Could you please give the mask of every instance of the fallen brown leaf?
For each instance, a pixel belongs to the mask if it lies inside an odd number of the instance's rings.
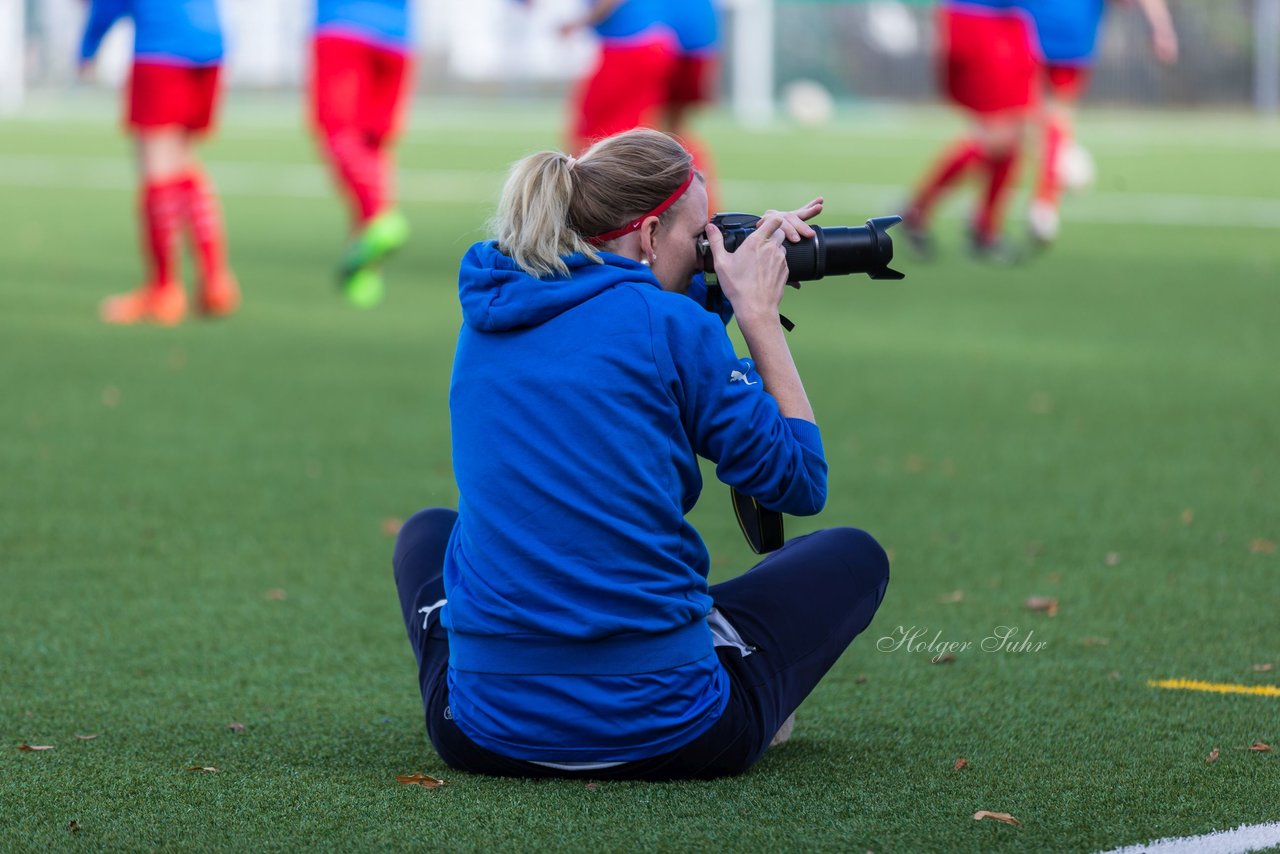
[[[399,532],[403,524],[402,520],[394,517],[388,517],[382,521],[380,530],[383,534],[390,537],[396,536]]]
[[[219,769],[213,766],[189,766],[186,770],[189,772],[219,773]]]
[[[950,654],[946,654],[930,660],[935,664],[947,664],[955,662],[957,660],[955,655]]]
[[[855,680],[855,684],[863,684],[868,681],[868,677],[865,675],[859,675]]]
[[[1191,525],[1194,519],[1194,512],[1191,508],[1187,508],[1182,511],[1180,518],[1182,525]]]
[[[1043,612],[1048,616],[1055,616],[1058,611],[1058,601],[1056,597],[1048,597],[1034,596],[1027,599],[1024,604],[1028,610]]]
[[[973,818],[976,820],[990,819],[1015,826],[1022,826],[1022,822],[1017,819],[1008,813],[980,810],[974,814]]]
[[[1104,561],[1106,566],[1116,566],[1120,561],[1120,556],[1118,552],[1108,552],[1105,557]]]
[[[950,604],[962,602],[964,598],[964,592],[960,590],[957,590],[939,597],[939,602],[943,604]]]
[[[1271,554],[1276,552],[1277,548],[1277,542],[1268,539],[1260,538],[1252,541],[1250,547],[1250,552],[1254,554]]]
[[[410,775],[397,775],[396,780],[400,783],[408,785],[417,785],[429,789],[434,789],[439,788],[445,785],[447,781],[427,775],[421,774],[412,774]]]
[[[1252,670],[1255,672],[1268,672],[1274,669],[1274,665],[1271,663],[1261,663],[1252,665]]]
[[[287,594],[285,590],[276,588],[265,591],[264,597],[269,600],[282,601],[287,598]]]
[[[1046,415],[1052,412],[1054,408],[1054,400],[1052,396],[1047,393],[1041,392],[1036,392],[1031,397],[1029,401],[1029,408],[1032,413],[1038,415]]]
[[[226,729],[236,732],[243,732],[246,728],[244,724],[239,722],[231,722],[226,725]]]
[[[72,820],[68,823],[67,828],[68,832],[73,833],[80,832],[81,828],[77,821]]]
[[[18,746],[18,750],[24,752],[35,752],[51,750],[55,749],[53,745],[31,745],[26,743],[22,743]]]
[[[1214,747],[1208,755],[1205,760],[1206,764],[1211,764],[1215,762],[1220,756],[1220,752],[1218,748]]]
[[[1249,751],[1258,752],[1271,752],[1272,749],[1270,745],[1259,741],[1247,748]]]
[[[75,738],[82,741],[87,741],[95,739],[98,737],[98,734],[76,734]]]
[[[599,786],[595,783],[588,783],[585,785],[585,789],[595,791],[593,790],[598,790]]]
[[[959,771],[967,767],[968,763],[966,758],[962,757],[958,757],[953,766],[953,770]]]

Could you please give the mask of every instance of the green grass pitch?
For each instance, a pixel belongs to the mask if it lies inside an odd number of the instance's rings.
[[[831,466],[831,501],[819,518],[790,521],[791,533],[850,523],[870,530],[894,553],[892,584],[877,619],[801,709],[794,738],[741,779],[660,785],[495,780],[450,773],[425,742],[412,660],[395,603],[385,520],[453,501],[446,392],[458,316],[453,278],[459,254],[483,233],[508,162],[559,139],[555,105],[493,111],[445,102],[422,104],[401,149],[402,187],[415,238],[388,268],[388,301],[377,311],[357,311],[339,298],[330,278],[346,230],[342,211],[295,116],[299,109],[234,104],[205,155],[221,188],[245,306],[234,319],[167,330],[106,328],[94,319],[97,300],[140,281],[128,149],[107,109],[49,110],[0,123],[0,850],[659,850],[948,852],[1085,851],[1280,819],[1280,756],[1241,749],[1260,741],[1280,747],[1280,698],[1153,689],[1148,680],[1186,678],[1245,685],[1276,685],[1280,525],[1280,130],[1242,116],[1097,114],[1082,126],[1100,169],[1094,194],[1068,200],[1060,244],[1019,269],[990,269],[963,257],[959,205],[938,222],[944,257],[929,266],[901,257],[907,281],[825,280],[788,297],[793,347],[823,429]],[[829,226],[887,212],[957,123],[940,113],[863,110],[822,129],[743,131],[714,116],[703,127],[719,158],[725,208],[791,207],[824,192]],[[696,517],[723,580],[753,563],[711,470]],[[877,640],[912,630],[975,646],[938,665],[928,651],[878,650]],[[984,652],[978,645],[1003,625],[1046,645],[1038,651]],[[420,771],[449,779],[438,791],[396,784],[395,776]],[[972,819],[976,810],[1011,812],[1022,827]],[[1024,606],[1035,595],[1058,600],[1053,617]]]

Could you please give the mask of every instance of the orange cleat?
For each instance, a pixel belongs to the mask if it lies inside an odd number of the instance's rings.
[[[239,286],[235,278],[228,273],[209,281],[201,290],[198,300],[198,308],[201,314],[210,318],[230,315],[238,309],[241,299]]]
[[[149,322],[165,326],[174,326],[181,322],[186,315],[187,301],[185,291],[177,282],[163,285],[148,284],[130,292],[110,297],[101,303],[99,313],[102,320],[108,324],[129,325]]]

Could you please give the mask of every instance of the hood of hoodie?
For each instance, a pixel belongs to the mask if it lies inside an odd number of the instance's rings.
[[[581,254],[565,255],[564,260],[570,271],[569,276],[538,278],[521,269],[514,260],[499,251],[494,240],[473,244],[462,260],[459,273],[459,296],[465,324],[479,331],[498,332],[537,326],[621,283],[641,282],[660,287],[650,270],[640,263],[612,253],[598,253],[604,263],[598,263]]]

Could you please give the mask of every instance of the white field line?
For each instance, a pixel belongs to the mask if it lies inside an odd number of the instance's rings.
[[[1147,843],[1112,849],[1098,854],[1242,854],[1274,848],[1280,844],[1280,821],[1265,824],[1243,825],[1236,829],[1197,836],[1159,839]]]
[[[1118,193],[1096,192],[1065,201],[1064,216],[1068,221],[1111,224],[1273,229],[1280,229],[1280,198],[1162,193]],[[68,156],[0,155],[0,186],[133,191],[137,183],[126,158]],[[721,193],[737,209],[759,210],[776,205],[798,205],[819,192],[845,209],[854,203],[872,214],[887,213],[906,195],[904,187],[888,184],[745,180],[723,181]],[[217,161],[208,164],[220,191],[231,196],[319,198],[335,194],[328,175],[319,164]],[[505,172],[400,168],[397,178],[397,194],[408,202],[496,204]]]

